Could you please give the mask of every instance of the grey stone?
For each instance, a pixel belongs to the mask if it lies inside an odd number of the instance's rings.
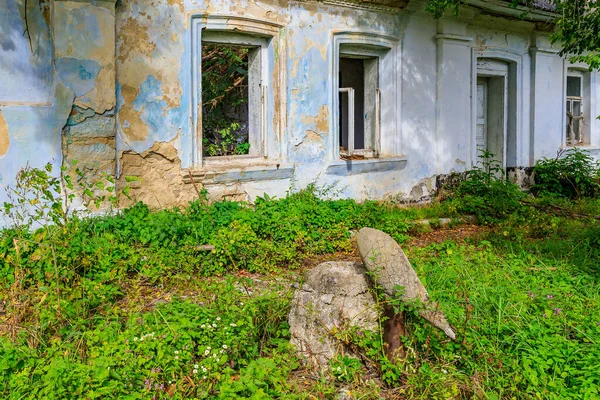
[[[455,334],[442,312],[438,310],[438,305],[429,301],[427,292],[400,246],[396,243],[392,237],[379,230],[368,228],[362,228],[359,232],[357,238],[358,250],[367,270],[378,286],[380,286],[386,295],[395,297],[397,293],[396,286],[404,287],[403,300],[407,301],[414,300],[420,300],[425,306],[420,312],[421,316],[427,320],[434,326],[442,330],[449,337],[455,340]]]
[[[295,292],[289,316],[291,343],[296,346],[299,353],[305,357],[311,367],[319,369],[327,368],[329,360],[337,353],[352,354],[348,349],[344,349],[344,344],[335,339],[331,332],[355,325],[365,330],[378,330],[378,312],[375,298],[371,292],[365,269],[361,264],[352,262],[325,262],[310,270],[306,273],[304,285]]]
[[[354,398],[351,391],[345,388],[341,388],[343,389],[340,389],[336,397],[336,400],[353,400]]]

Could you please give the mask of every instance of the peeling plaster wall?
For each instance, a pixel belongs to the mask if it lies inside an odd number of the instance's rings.
[[[114,176],[116,163],[115,112],[116,103],[115,88],[115,14],[114,1],[96,1],[88,2],[60,1],[54,3],[54,37],[56,73],[61,81],[72,91],[74,98],[70,113],[62,131],[62,142],[63,164],[68,167],[76,160],[78,167],[85,171],[91,179],[98,178],[102,171]]]
[[[285,70],[278,72],[286,75],[286,89],[276,94],[286,98],[285,103],[279,98],[268,106],[267,115],[274,117],[267,122],[275,125],[275,119],[284,116],[285,128],[277,131],[274,140],[282,157],[271,161],[294,165],[294,183],[300,188],[318,179],[319,184],[328,185],[339,181],[344,195],[357,198],[379,197],[398,188],[400,177],[382,172],[365,175],[357,174],[343,178],[325,173],[330,150],[332,80],[330,75],[332,56],[331,31],[366,31],[401,38],[406,17],[396,12],[378,12],[321,3],[285,1],[174,1],[160,0],[149,3],[141,0],[124,0],[117,12],[117,136],[120,174],[144,177],[145,168],[137,162],[130,165],[132,154],[146,152],[170,142],[176,150],[181,164],[185,169],[191,165],[189,102],[192,96],[190,84],[191,67],[190,18],[198,14],[231,15],[268,22],[282,26],[282,37],[287,47],[286,52],[275,57],[286,57]],[[235,182],[220,184],[200,180],[216,198],[221,195],[243,197],[251,200],[265,192],[283,197],[292,184],[292,179],[258,180],[254,182]],[[187,175],[184,169],[179,178],[155,179],[140,185],[152,185],[154,194],[147,193],[141,188],[132,190],[133,196],[148,202],[171,205],[169,199],[161,199],[157,192],[186,193],[175,198],[188,199],[196,196],[193,185],[183,182]],[[162,170],[162,166],[148,164],[147,168]],[[281,104],[287,104],[285,109],[275,110]],[[271,67],[277,60],[269,60]]]
[[[74,160],[93,177],[102,171],[114,174],[115,156],[115,105],[114,20],[115,16],[114,1],[91,1],[7,0],[0,3],[0,185],[4,188],[13,184],[17,171],[27,164],[33,167],[40,167],[49,162],[53,165],[55,174],[60,173],[60,166]],[[0,190],[0,201],[6,200],[5,190]]]
[[[117,13],[117,102],[118,158],[121,174],[139,176],[144,181],[133,192],[140,199],[162,207],[195,198],[195,187],[185,182],[192,159],[190,119],[191,80],[191,17],[197,15],[240,16],[279,25],[287,48],[286,53],[277,56],[286,58],[285,109],[277,113],[269,109],[268,116],[285,113],[285,125],[275,133],[281,156],[273,161],[294,166],[294,185],[301,187],[315,181],[322,186],[336,184],[342,195],[358,199],[377,198],[404,193],[408,198],[425,197],[434,188],[435,175],[468,170],[478,161],[474,147],[471,106],[476,52],[499,51],[519,58],[518,150],[517,163],[526,167],[531,164],[530,79],[530,40],[536,25],[527,22],[511,21],[469,10],[460,19],[434,20],[423,10],[423,1],[414,1],[404,10],[378,9],[309,1],[185,0],[156,0],[152,2],[124,0]],[[332,126],[333,81],[332,74],[334,51],[332,37],[337,32],[368,32],[399,39],[399,69],[395,78],[401,80],[400,129],[393,132],[382,131],[382,140],[398,143],[396,153],[382,155],[405,161],[359,162],[345,163],[332,158]],[[290,179],[260,180],[219,185],[202,177],[213,172],[226,171],[227,165],[216,167],[205,166],[194,174],[200,185],[205,185],[216,197],[238,191],[237,195],[251,200],[262,191],[282,196],[292,183]],[[561,85],[550,85],[557,93],[556,104],[562,104]],[[161,151],[167,151],[169,155],[161,158]],[[560,142],[550,145],[558,149]]]
[[[170,142],[182,131],[187,131],[189,122],[188,107],[190,71],[189,56],[185,57],[184,41],[187,34],[186,27],[187,23],[182,4],[175,0],[151,2],[138,0],[125,0],[119,8],[117,18],[117,83],[118,151],[129,150],[142,152],[150,148],[157,142]]]
[[[0,3],[0,201],[7,201],[5,187],[12,184],[19,169],[27,163],[34,167],[42,166],[47,162],[52,162],[57,168],[61,161],[60,152],[60,131],[69,113],[72,96],[65,87],[54,79],[54,72],[52,68],[52,41],[50,28],[38,1],[29,1],[26,11],[24,1],[8,0]],[[27,31],[24,17],[27,10],[28,19]]]
[[[227,0],[119,0],[115,9],[115,0],[28,0],[25,11],[25,0],[6,0],[0,4],[0,186],[11,184],[17,171],[28,162],[35,167],[51,161],[56,168],[76,160],[94,177],[103,172],[117,175],[120,187],[126,185],[130,175],[142,179],[131,184],[133,200],[142,200],[157,208],[184,204],[197,197],[197,191],[205,187],[213,198],[253,200],[264,193],[277,196],[316,181],[318,185],[335,185],[342,196],[360,199],[394,196],[417,200],[431,196],[438,175],[467,171],[477,162],[473,100],[478,57],[499,58],[516,66],[515,145],[515,166],[528,167],[541,157],[553,155],[564,143],[564,101],[567,64],[550,44],[546,33],[537,31],[534,23],[490,15],[470,7],[457,18],[433,19],[424,10],[424,1],[374,1],[361,5],[359,1]],[[264,63],[268,66],[269,96],[265,107],[268,155],[263,159],[235,159],[231,163],[208,160],[198,166],[192,107],[196,98],[193,57],[197,56],[192,33],[212,17],[212,23],[231,31],[249,27],[273,35]],[[394,53],[393,74],[379,78],[386,109],[382,116],[380,159],[344,161],[337,156],[333,138],[337,121],[334,69],[336,38],[343,36],[390,43]],[[600,123],[591,123],[591,149],[600,154]],[[600,103],[596,101],[600,81],[595,73],[589,75],[594,110],[600,110]]]
[[[471,107],[477,52],[495,51],[518,57],[519,83],[517,165],[528,166],[534,161],[530,156],[532,143],[530,58],[531,38],[535,31],[534,23],[495,17],[470,8],[459,18],[435,20],[423,10],[424,1],[413,0],[406,9],[389,9],[306,1],[186,0],[156,0],[152,2],[124,0],[117,12],[117,144],[120,175],[147,176],[146,168],[162,169],[161,163],[144,164],[139,159],[130,166],[132,154],[158,153],[169,142],[169,152],[175,150],[181,170],[165,179],[155,176],[135,190],[142,200],[166,206],[195,197],[195,189],[186,178],[192,163],[191,133],[192,65],[191,18],[196,15],[239,16],[280,25],[287,52],[276,56],[285,58],[285,91],[274,95],[284,96],[286,108],[277,112],[269,104],[269,124],[282,115],[286,122],[276,131],[274,140],[280,145],[280,157],[272,161],[294,167],[294,184],[299,188],[315,181],[321,185],[336,185],[343,196],[359,199],[404,195],[411,199],[428,196],[428,192],[435,189],[435,175],[467,171],[477,162]],[[399,130],[381,132],[382,142],[396,142],[396,150],[382,156],[380,163],[360,162],[345,163],[334,158],[332,149],[333,119],[333,35],[339,32],[367,32],[398,39],[398,70],[393,78],[401,81],[396,87],[401,91]],[[227,166],[212,167],[208,164],[201,168],[193,168],[198,183],[210,188],[215,197],[238,189],[240,196],[252,200],[262,190],[281,197],[292,184],[290,179],[262,180],[217,185],[201,177],[212,172],[226,172]],[[563,115],[555,106],[562,104],[562,84],[549,83],[558,96],[554,100],[554,115]],[[555,139],[549,146],[559,149],[562,128],[560,121],[555,128]],[[163,199],[151,199],[161,192],[177,194]],[[143,185],[150,185],[154,190],[142,190]],[[173,158],[162,162],[172,163]]]

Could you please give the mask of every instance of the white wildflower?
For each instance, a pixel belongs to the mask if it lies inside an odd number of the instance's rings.
[[[223,349],[227,349],[229,347],[227,345],[223,345],[222,347]]]
[[[196,370],[195,368],[192,372],[194,373],[192,374],[197,374],[198,372],[197,368]]]
[[[220,321],[221,319],[222,318],[218,317],[217,316],[216,321]]]
[[[194,364],[194,369],[198,369],[199,368],[198,364]]]
[[[134,337],[133,341],[134,339],[134,341],[138,341],[138,337]]]
[[[230,325],[231,327],[235,327],[238,326],[234,323],[231,323]]]
[[[176,350],[175,349],[174,354],[179,354],[179,352],[180,351]]]

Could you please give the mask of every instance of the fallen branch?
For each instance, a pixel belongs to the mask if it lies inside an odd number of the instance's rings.
[[[545,211],[551,210],[563,215],[566,215],[577,218],[588,218],[593,219],[600,220],[600,216],[596,216],[587,214],[583,214],[574,212],[567,209],[566,208],[551,204],[545,205],[537,204],[527,201],[521,200],[520,203],[526,205]]]

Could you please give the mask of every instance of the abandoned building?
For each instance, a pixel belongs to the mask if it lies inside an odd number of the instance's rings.
[[[459,15],[434,19],[421,0],[71,0],[4,0],[0,2],[0,186],[13,185],[17,171],[27,164],[38,168],[51,161],[56,171],[76,160],[92,175],[103,172],[116,176],[120,186],[131,176],[140,178],[130,183],[132,198],[160,208],[183,204],[197,197],[198,187],[206,188],[212,197],[251,201],[264,193],[281,197],[291,188],[313,183],[336,186],[341,196],[360,199],[394,196],[415,200],[426,198],[434,188],[437,175],[468,170],[478,163],[478,151],[489,150],[508,171],[531,166],[541,157],[554,157],[560,149],[573,146],[584,147],[597,158],[600,153],[600,104],[597,99],[600,80],[585,65],[571,64],[550,41],[552,9],[542,5],[526,14],[503,0],[467,0]]]

